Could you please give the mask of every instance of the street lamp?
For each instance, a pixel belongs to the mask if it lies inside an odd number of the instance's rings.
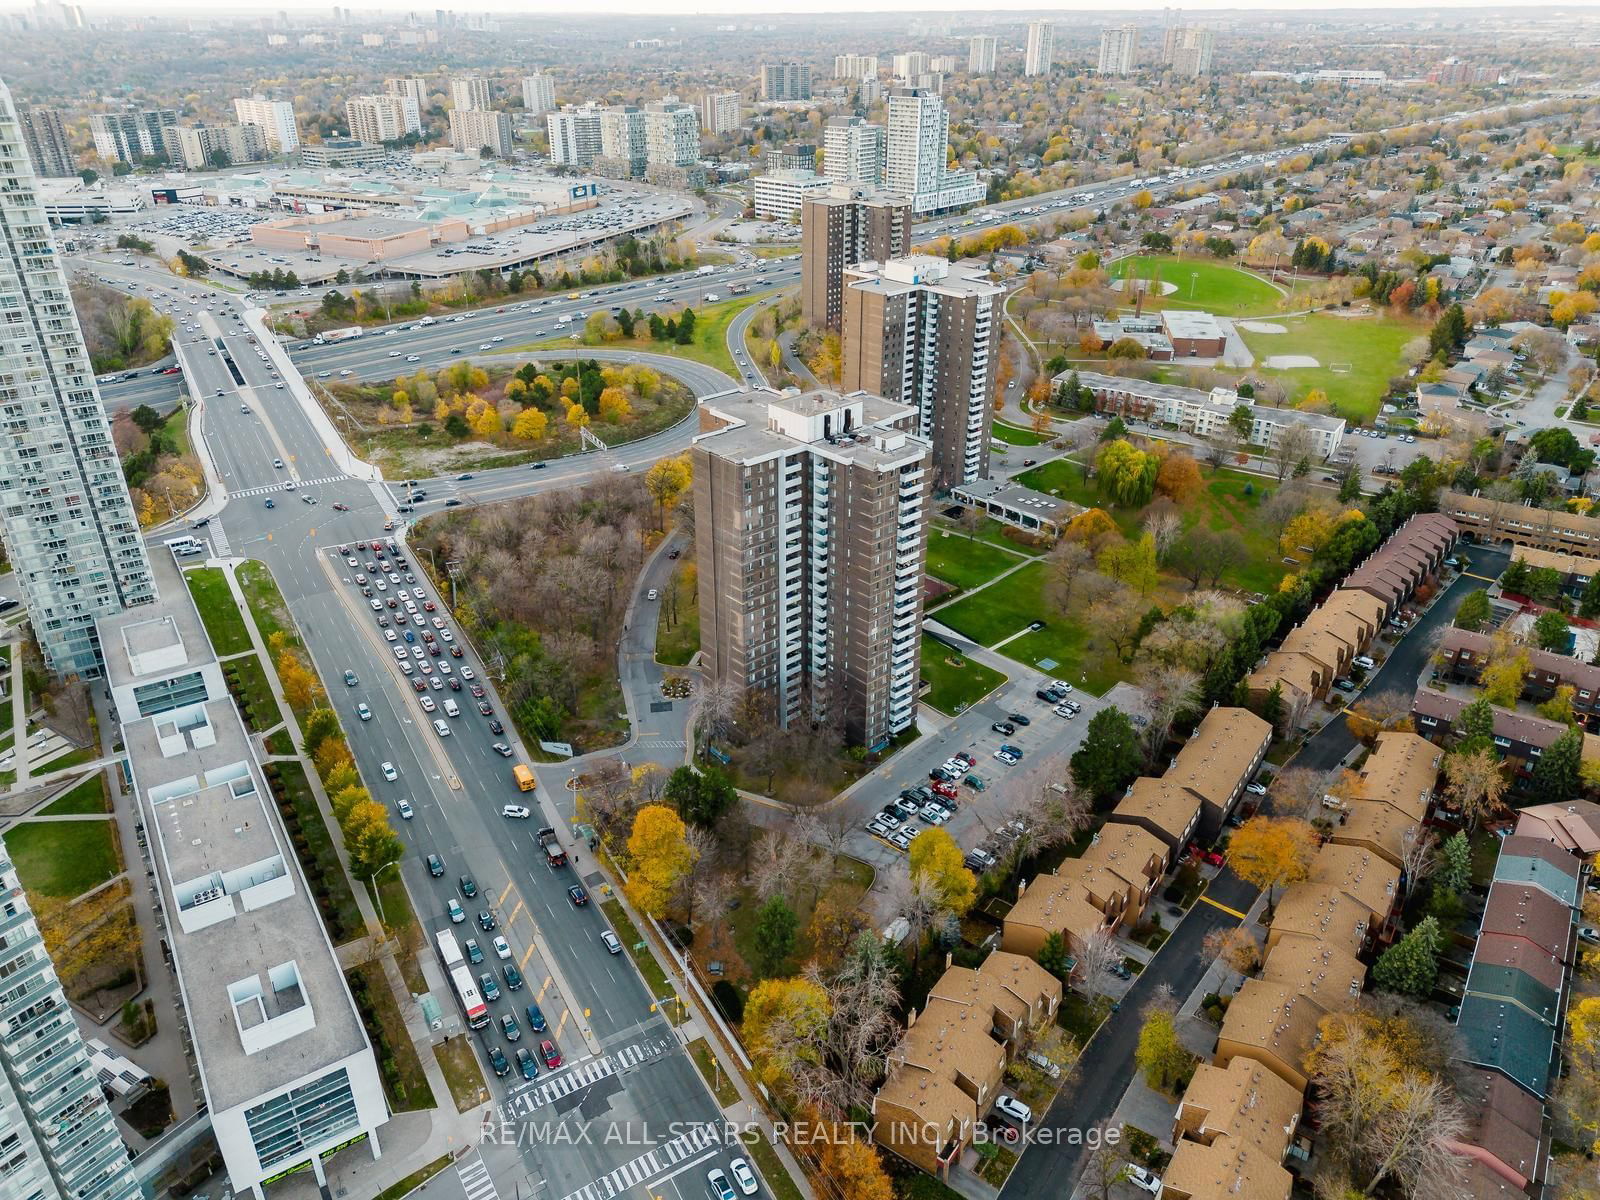
[[[377,904],[381,920],[388,921],[384,910],[381,892],[378,886],[378,880],[382,873],[392,867],[398,866],[402,860],[397,858],[380,866],[371,877],[371,884]]]

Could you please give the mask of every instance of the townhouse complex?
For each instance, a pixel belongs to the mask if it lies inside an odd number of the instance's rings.
[[[1369,646],[1377,634],[1421,584],[1436,574],[1459,536],[1453,520],[1440,514],[1416,514],[1348,575],[1343,584],[1294,629],[1244,681],[1252,703],[1260,704],[1276,689],[1283,703],[1286,723],[1291,727],[1303,718],[1312,704],[1325,698],[1333,684]]]
[[[1062,983],[1028,956],[998,950],[991,953],[977,969],[949,966],[931,990],[921,1012],[908,1014],[906,1033],[886,1062],[886,1078],[873,1099],[873,1137],[879,1144],[929,1173],[939,1174],[958,1161],[1003,1088],[1005,1068],[1025,1050],[1032,1033],[1054,1021],[1062,996]]]
[[[1527,646],[1519,648],[1528,656],[1529,668],[1524,677],[1521,698],[1535,705],[1549,700],[1561,686],[1574,688],[1572,701],[1573,717],[1589,732],[1594,732],[1600,720],[1600,667],[1568,656]],[[1440,676],[1454,682],[1477,682],[1495,647],[1495,638],[1488,634],[1451,627],[1445,630],[1435,658]]]
[[[1216,836],[1265,757],[1272,735],[1271,725],[1244,708],[1217,706],[1209,711],[1162,778],[1144,777],[1134,781],[1082,857],[1066,859],[1054,874],[1040,876],[1020,886],[1017,900],[1005,918],[1001,949],[1035,958],[1051,934],[1060,934],[1072,954],[1079,954],[1089,936],[1138,924],[1159,880],[1187,854],[1191,840]]]
[[[1483,495],[1444,491],[1439,496],[1439,510],[1456,521],[1464,537],[1480,543],[1525,547],[1569,555],[1600,557],[1600,520],[1563,510],[1546,509],[1516,500],[1497,500]]]

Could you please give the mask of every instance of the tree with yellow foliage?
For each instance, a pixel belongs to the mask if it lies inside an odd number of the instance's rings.
[[[665,509],[675,505],[692,483],[691,465],[687,456],[681,455],[673,458],[661,460],[651,466],[645,477],[646,490],[658,506],[658,528],[664,528]]]
[[[469,418],[469,426],[476,435],[481,438],[491,438],[500,433],[502,428],[499,414],[493,406],[483,403],[479,408],[477,415]]]
[[[1228,864],[1239,878],[1267,892],[1269,915],[1275,906],[1277,890],[1307,877],[1318,845],[1317,835],[1308,823],[1300,819],[1257,816],[1251,818],[1235,831],[1228,845]]]
[[[1557,1108],[1570,1128],[1582,1135],[1584,1145],[1590,1154],[1600,1153],[1600,996],[1590,995],[1574,1001],[1569,1008],[1567,1017],[1568,1039],[1566,1047],[1567,1077],[1562,1080],[1556,1095]]]
[[[834,1124],[831,1136],[821,1139],[817,1158],[821,1174],[832,1182],[842,1200],[892,1200],[894,1193],[890,1179],[883,1167],[878,1149],[858,1135],[854,1126]]]
[[[926,881],[936,895],[941,909],[958,917],[964,915],[970,908],[976,897],[976,878],[964,864],[964,854],[951,835],[942,829],[926,829],[912,840],[909,852],[909,872],[913,881]]]
[[[1134,195],[1133,202],[1136,209],[1143,210],[1150,208],[1153,203],[1153,194],[1147,189],[1142,189]]]
[[[308,710],[320,694],[321,689],[315,676],[301,661],[298,655],[291,651],[286,651],[278,658],[277,667],[280,683],[285,697],[293,708],[300,711]]]
[[[772,979],[762,980],[750,993],[745,1003],[742,1030],[759,1078],[769,1087],[783,1087],[792,1079],[797,1064],[817,1064],[831,1009],[827,994],[820,985],[804,978]]]
[[[1063,531],[1064,540],[1081,544],[1097,554],[1109,540],[1120,538],[1120,529],[1112,518],[1102,509],[1095,507],[1086,510],[1071,519]]]
[[[626,393],[621,387],[605,387],[598,398],[598,409],[601,420],[609,424],[619,424],[631,417],[631,406]]]
[[[590,420],[589,416],[582,404],[574,401],[568,403],[564,417],[565,422],[571,429],[576,430],[589,424]]]
[[[1496,634],[1490,650],[1489,662],[1480,674],[1479,681],[1484,696],[1492,706],[1509,708],[1514,707],[1521,694],[1527,675],[1531,669],[1531,661],[1527,648],[1512,641],[1508,634]]]
[[[514,438],[526,441],[539,441],[546,437],[548,426],[548,417],[542,410],[530,407],[518,415],[513,422],[511,431]]]
[[[1322,548],[1330,538],[1335,527],[1335,518],[1329,510],[1314,506],[1291,519],[1280,538],[1280,551],[1285,556],[1291,556],[1306,549],[1314,553]]]
[[[628,844],[630,867],[625,889],[631,903],[653,918],[663,917],[679,883],[697,858],[696,853],[687,841],[685,824],[673,809],[664,805],[646,805],[636,814]]]

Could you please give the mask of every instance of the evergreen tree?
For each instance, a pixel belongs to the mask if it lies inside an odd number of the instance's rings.
[[[1373,967],[1373,981],[1376,986],[1385,990],[1419,998],[1426,998],[1432,990],[1438,971],[1438,955],[1443,943],[1443,937],[1436,918],[1429,916],[1424,918],[1398,942],[1386,949]]]
[[[1456,723],[1456,729],[1460,739],[1454,752],[1462,754],[1472,753],[1480,749],[1493,747],[1493,708],[1487,698],[1481,697],[1463,708]]]
[[[1112,706],[1096,712],[1089,723],[1083,743],[1071,757],[1070,764],[1074,780],[1099,801],[1106,801],[1119,794],[1137,775],[1144,762],[1135,728],[1127,715]]]
[[[797,931],[797,917],[781,895],[773,895],[758,912],[754,943],[755,965],[763,978],[772,977],[781,973],[795,947]]]
[[[1282,693],[1281,683],[1276,681],[1262,699],[1260,717],[1276,729],[1281,726],[1285,713],[1285,705]]]
[[[1537,802],[1552,803],[1569,800],[1580,791],[1583,735],[1577,728],[1568,730],[1546,749],[1536,763],[1530,781],[1530,788]]]
[[[1478,589],[1468,593],[1463,599],[1455,618],[1455,626],[1463,630],[1474,631],[1480,630],[1493,614],[1487,590]]]
[[[1464,891],[1470,882],[1471,856],[1470,844],[1464,830],[1457,830],[1439,849],[1434,881],[1435,889],[1443,889],[1458,894]]]
[[[1579,602],[1578,615],[1586,619],[1592,619],[1600,615],[1600,571],[1597,571],[1585,587]]]
[[[1059,931],[1052,931],[1047,936],[1037,955],[1038,964],[1059,979],[1066,980],[1071,968],[1071,955],[1063,936]]]

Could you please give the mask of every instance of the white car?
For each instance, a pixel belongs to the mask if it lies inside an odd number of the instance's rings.
[[[1014,765],[1019,761],[1017,757],[1003,750],[996,750],[993,755],[994,758],[1008,765]]]
[[[743,1157],[732,1159],[729,1166],[729,1170],[736,1184],[742,1193],[747,1196],[756,1194],[758,1190],[758,1184],[755,1176],[749,1164]]]
[[[1266,786],[1257,782],[1252,782],[1246,785],[1246,791],[1251,794],[1259,796],[1267,795],[1268,790]]]
[[[459,673],[462,679],[468,681],[472,681],[475,677],[475,671],[469,666],[462,666]]]
[[[1002,1093],[995,1103],[995,1108],[1007,1116],[1021,1123],[1026,1124],[1032,1120],[1031,1109],[1013,1096],[1007,1093]]]
[[[365,703],[358,703],[357,708],[357,714],[360,720],[364,722],[372,720],[372,715],[371,711]]]
[[[1147,1169],[1131,1163],[1122,1168],[1125,1180],[1138,1188],[1153,1195],[1159,1195],[1162,1188],[1162,1180]]]
[[[918,814],[920,819],[929,825],[936,826],[942,825],[949,817],[949,813],[941,806],[930,803],[922,808]]]
[[[646,597],[647,601],[656,601],[658,598],[658,589],[652,588],[647,591]]]
[[[508,960],[512,958],[512,952],[506,939],[504,936],[496,936],[493,940],[493,946],[498,958],[504,960]]]
[[[515,805],[505,805],[502,809],[502,817],[510,819],[527,819],[531,817],[531,810],[525,806]]]
[[[380,768],[385,780],[391,782],[397,781],[398,774],[395,768],[391,762],[383,761]]]
[[[436,711],[437,705],[430,695],[425,693],[420,695],[419,702],[424,712],[431,713]]]
[[[1072,685],[1063,681],[1057,680],[1050,680],[1046,687],[1050,689],[1058,690],[1064,693],[1070,693],[1074,690]]]
[[[401,818],[405,820],[410,820],[414,815],[414,811],[410,803],[407,799],[402,798],[397,801],[396,807]]]
[[[1370,656],[1363,655],[1356,657],[1353,661],[1353,665],[1369,671],[1375,667],[1376,663]]]

